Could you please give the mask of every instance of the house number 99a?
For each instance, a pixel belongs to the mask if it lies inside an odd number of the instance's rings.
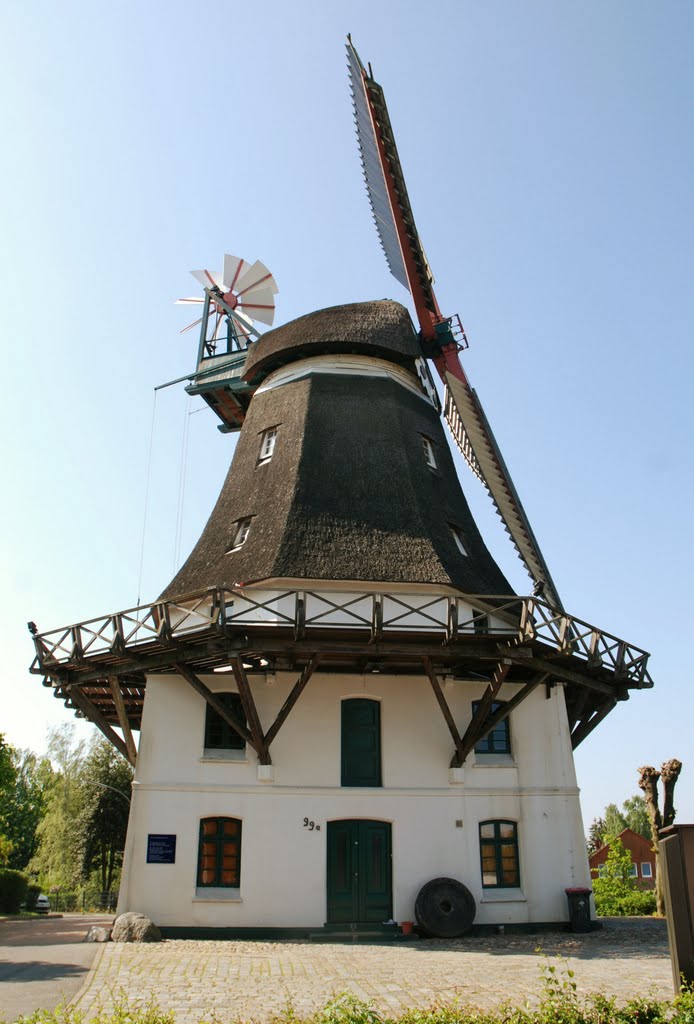
[[[303,827],[311,831],[316,830],[320,830],[321,827],[320,824],[316,825],[314,821],[310,820],[308,817],[304,817],[303,822]]]

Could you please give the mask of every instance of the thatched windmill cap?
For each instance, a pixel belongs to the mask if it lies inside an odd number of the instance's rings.
[[[300,358],[333,353],[369,355],[387,359],[411,368],[415,359],[421,355],[412,321],[406,308],[393,300],[376,300],[329,307],[303,316],[264,334],[258,343],[250,347],[244,370],[244,379],[256,382],[278,367]]]

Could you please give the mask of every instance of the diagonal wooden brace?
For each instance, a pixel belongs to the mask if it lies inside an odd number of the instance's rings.
[[[466,752],[464,756],[466,757],[479,740],[481,731],[484,726],[489,715],[493,702],[512,666],[510,661],[504,659],[499,662],[470,722],[462,739],[461,750]]]
[[[225,706],[219,699],[217,695],[206,686],[188,667],[180,663],[175,663],[173,667],[205,700],[228,725],[248,744],[259,753],[252,736],[248,730]]]
[[[101,712],[86,695],[75,685],[68,687],[69,696],[73,703],[80,709],[87,719],[97,726],[103,734],[129,763],[135,768],[135,758],[131,758],[130,752],[124,741],[113,729],[110,724]]]
[[[504,721],[530,694],[548,678],[548,673],[540,673],[527,683],[509,700],[504,702],[496,711],[489,715],[474,738],[463,745],[463,761],[467,758],[477,744],[486,738],[500,722]]]
[[[319,663],[319,655],[314,655],[307,664],[285,701],[272,724],[265,735],[264,740],[265,746],[269,748],[297,701]]]
[[[133,736],[129,720],[127,715],[118,677],[111,675],[108,680],[119,722],[128,753],[128,760],[134,765],[136,764],[137,754],[137,748]]]
[[[463,761],[462,756],[463,742],[461,738],[449,706],[446,700],[435,672],[434,671],[429,658],[424,658],[423,662],[425,670],[428,676],[433,690],[442,713],[452,737],[455,747],[455,754],[451,766],[456,767],[462,766]]]
[[[241,658],[237,657],[231,660],[231,665],[237,685],[243,708],[253,739],[253,745],[258,755],[260,764],[268,765],[272,763],[261,725],[257,709],[250,686]]]
[[[588,715],[576,725],[571,734],[571,742],[573,750],[596,728],[617,704],[617,698],[606,699],[602,705],[592,716]]]

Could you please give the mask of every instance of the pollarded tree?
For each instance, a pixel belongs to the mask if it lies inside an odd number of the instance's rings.
[[[674,823],[676,812],[674,805],[674,789],[682,768],[681,762],[675,758],[663,763],[659,772],[653,766],[644,766],[639,769],[639,778],[638,783],[643,792],[651,828],[651,835],[656,862],[656,891],[657,913],[665,915],[665,905],[660,866],[659,846],[658,846],[660,830],[668,827]],[[660,778],[663,785],[663,811],[661,816],[657,783]]]

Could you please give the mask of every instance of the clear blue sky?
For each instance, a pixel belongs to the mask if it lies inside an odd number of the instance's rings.
[[[636,767],[678,755],[686,764],[679,789],[680,820],[694,821],[690,647],[692,593],[690,392],[692,372],[694,8],[689,2],[410,2],[308,2],[247,4],[47,2],[5,4],[0,52],[2,187],[0,191],[0,284],[3,319],[2,700],[0,728],[14,744],[43,749],[47,727],[70,716],[26,669],[32,655],[26,620],[46,629],[136,604],[153,387],[191,370],[197,339],[179,333],[187,313],[172,300],[191,291],[190,267],[219,267],[224,251],[267,262],[279,283],[278,323],[330,304],[385,297],[408,301],[382,258],[362,185],[345,68],[344,38],[348,30],[386,92],[414,209],[444,311],[461,313],[471,344],[466,361],[568,610],[651,651],[655,690],[634,694],[579,748],[577,763],[586,820],[636,791]],[[190,414],[180,557],[187,555],[216,499],[234,444],[180,387],[159,393],[141,598],[152,599],[173,576],[183,428]],[[480,486],[461,465],[463,485],[498,562],[521,593],[529,582]]]

